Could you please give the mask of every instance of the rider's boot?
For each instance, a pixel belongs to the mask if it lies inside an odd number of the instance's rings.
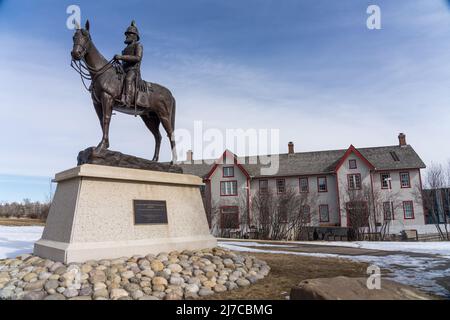
[[[126,101],[127,103],[126,98],[126,96],[124,92],[123,94],[122,94],[120,99],[117,99],[117,102],[122,106],[127,106]]]
[[[133,85],[129,84],[125,87],[125,91],[123,96],[124,102],[124,103],[127,107],[131,107],[132,105],[132,86]]]

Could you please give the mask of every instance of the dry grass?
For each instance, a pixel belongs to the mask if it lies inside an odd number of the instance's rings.
[[[303,280],[314,278],[342,276],[355,277],[365,277],[368,264],[364,263],[358,263],[343,259],[331,258],[321,258],[301,256],[285,254],[259,253],[250,253],[254,256],[266,261],[271,266],[271,271],[267,277],[246,288],[242,288],[202,298],[202,299],[229,300],[248,299],[253,300],[270,299],[274,300],[279,299],[284,299],[289,293],[291,288]]]
[[[7,226],[44,226],[46,222],[38,219],[20,218],[19,218],[0,218],[0,225]]]

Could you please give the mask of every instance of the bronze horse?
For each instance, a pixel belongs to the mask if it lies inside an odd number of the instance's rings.
[[[158,161],[161,141],[161,135],[159,129],[160,122],[162,124],[169,138],[172,152],[172,164],[176,159],[176,151],[174,137],[175,117],[176,105],[174,97],[168,89],[158,84],[154,83],[145,82],[147,89],[140,93],[138,108],[135,101],[135,108],[123,107],[117,102],[122,95],[123,81],[114,60],[109,61],[105,59],[95,46],[91,38],[89,30],[89,21],[87,21],[84,28],[78,28],[75,32],[73,39],[72,61],[78,62],[81,66],[81,61],[83,61],[92,81],[89,89],[96,113],[99,119],[103,134],[102,139],[93,152],[98,152],[109,148],[109,130],[110,122],[113,110],[129,114],[139,114],[147,127],[152,133],[155,139],[155,149],[152,161]],[[78,72],[83,76],[81,68]]]

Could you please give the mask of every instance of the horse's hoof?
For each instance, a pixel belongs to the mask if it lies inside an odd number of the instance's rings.
[[[107,150],[109,146],[109,144],[104,143],[100,143],[95,149],[94,147],[94,152],[96,153],[100,153],[105,150]]]

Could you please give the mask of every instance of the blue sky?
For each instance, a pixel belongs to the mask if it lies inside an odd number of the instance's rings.
[[[2,44],[0,55],[0,153],[0,202],[25,199],[44,200],[49,190],[49,180],[55,173],[75,166],[77,152],[99,142],[100,130],[89,96],[81,85],[79,77],[69,66],[73,32],[66,28],[66,7],[72,3],[81,6],[82,23],[89,17],[93,40],[102,53],[109,58],[123,49],[123,33],[132,19],[136,20],[144,47],[143,78],[160,83],[171,89],[177,100],[177,127],[192,130],[194,121],[201,120],[207,128],[280,128],[280,152],[286,152],[287,141],[294,140],[296,151],[322,150],[348,147],[351,143],[358,147],[396,144],[398,132],[406,132],[408,142],[413,146],[425,162],[446,162],[450,157],[448,138],[450,134],[450,12],[445,0],[419,0],[377,1],[285,0],[281,1],[251,0],[69,1],[50,1],[0,0],[0,40]],[[152,157],[154,142],[142,123],[133,117],[117,114],[111,124],[111,149],[148,158]],[[371,3],[381,7],[382,30],[366,29],[366,8]],[[167,140],[163,140],[161,160],[169,160],[170,156]]]

